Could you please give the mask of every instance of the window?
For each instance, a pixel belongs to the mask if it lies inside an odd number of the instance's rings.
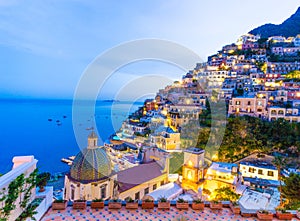
[[[71,189],[71,199],[74,200],[75,194],[75,190],[73,186]]]
[[[250,173],[254,173],[255,169],[250,167],[249,166],[249,170],[248,170]]]
[[[258,174],[263,175],[263,170],[262,169],[258,169]]]
[[[274,176],[274,172],[272,171],[268,171],[267,175],[270,176]]]
[[[162,185],[160,186],[164,185],[164,181],[161,181],[160,185]]]
[[[103,199],[107,198],[106,197],[106,185],[102,185],[100,188],[100,195],[101,193],[100,197]]]
[[[153,190],[156,190],[157,188],[157,184],[154,184],[153,186]]]
[[[139,200],[140,198],[140,192],[136,192],[138,193],[135,193],[135,200]]]
[[[240,105],[240,101],[236,101],[236,105]]]
[[[149,192],[149,187],[147,187],[144,191],[144,195],[147,195]]]
[[[248,101],[248,105],[251,105],[251,101]]]

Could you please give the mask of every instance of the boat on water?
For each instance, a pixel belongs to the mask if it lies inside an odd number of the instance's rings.
[[[76,156],[71,156],[67,158],[71,160],[73,161],[74,160]]]
[[[72,165],[73,161],[69,159],[63,158],[62,157],[61,161],[69,165]]]

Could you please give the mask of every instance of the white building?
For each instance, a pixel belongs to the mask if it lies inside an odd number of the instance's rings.
[[[38,161],[32,156],[18,156],[13,158],[12,163],[13,161],[13,166],[12,170],[0,177],[0,198],[6,195],[11,187],[9,187],[11,183],[23,175],[25,179],[32,175],[36,169],[36,165]],[[35,185],[30,192],[30,197],[27,206],[36,198],[43,198],[42,202],[38,206],[35,210],[38,213],[34,215],[34,219],[38,220],[42,217],[44,213],[48,210],[52,203],[53,193],[53,187],[47,187],[45,192],[37,193]],[[15,208],[11,211],[9,216],[4,218],[4,220],[13,221],[17,219],[22,213],[25,209],[20,206],[20,202],[24,202],[24,192],[18,193],[18,197],[14,202]],[[27,187],[29,188],[30,183],[23,182],[23,188],[25,192]],[[5,205],[5,201],[0,203],[0,208],[3,208]],[[0,210],[0,221],[2,216]],[[18,188],[22,188],[19,185]],[[14,190],[17,191],[17,189]]]
[[[251,162],[245,161],[239,163],[239,171],[242,175],[242,177],[247,177],[264,179],[271,180],[278,180],[278,172],[277,168],[273,165],[263,162]]]

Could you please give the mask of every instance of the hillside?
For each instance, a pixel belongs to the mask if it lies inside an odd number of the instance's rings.
[[[260,34],[262,38],[267,38],[271,36],[284,36],[286,37],[295,36],[300,33],[300,7],[299,7],[295,14],[294,14],[289,18],[283,22],[284,23],[278,25],[272,24],[266,24],[254,29],[248,33],[255,34]]]

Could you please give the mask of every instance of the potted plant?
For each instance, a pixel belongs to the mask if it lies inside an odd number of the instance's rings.
[[[201,199],[197,198],[198,199],[194,199],[192,203],[192,209],[197,210],[204,210],[205,205],[204,204],[204,203]]]
[[[179,209],[188,209],[189,207],[188,201],[185,200],[181,198],[179,198],[176,203],[176,208]]]
[[[48,181],[50,180],[50,175],[51,177],[50,173],[46,172],[44,172],[42,173],[37,175],[37,185],[39,188],[39,192],[44,192],[45,190],[44,186],[45,187],[46,186]]]
[[[158,209],[170,209],[170,202],[167,200],[168,199],[164,197],[160,197],[158,203]]]
[[[122,202],[118,199],[113,199],[109,201],[108,204],[108,208],[111,209],[121,209],[122,205]]]
[[[210,202],[210,208],[213,209],[220,209],[218,210],[222,209],[223,206],[221,201],[215,200],[214,200]]]
[[[62,210],[66,209],[67,205],[67,200],[54,200],[52,204],[52,210]]]
[[[240,214],[240,208],[239,204],[235,201],[231,201],[229,205],[229,206],[231,210],[234,214]]]
[[[279,209],[277,209],[276,212],[276,217],[280,220],[292,220],[293,214],[292,214],[289,212],[288,212],[283,208]]]
[[[86,207],[86,200],[85,200],[79,199],[81,200],[74,200],[73,205],[73,209],[85,209]]]
[[[256,214],[259,220],[272,220],[273,218],[273,214],[270,212],[266,210],[258,210]]]
[[[138,209],[138,201],[136,200],[134,200],[130,197],[129,196],[126,200],[126,209]]]
[[[93,199],[91,203],[91,208],[96,209],[100,209],[104,208],[104,202],[101,198],[99,199]]]
[[[154,208],[154,204],[153,200],[149,199],[144,199],[146,200],[142,201],[142,209],[153,209]]]

